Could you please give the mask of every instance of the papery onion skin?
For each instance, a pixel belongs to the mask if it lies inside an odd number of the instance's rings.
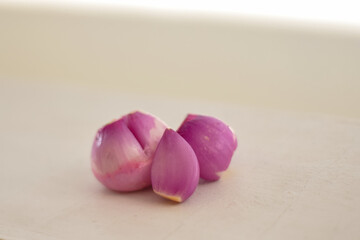
[[[194,193],[199,181],[199,165],[195,153],[189,144],[177,133],[173,130],[167,129],[160,141],[154,156],[151,174],[152,185],[154,192],[163,197],[178,202],[182,202],[189,198]]]
[[[112,190],[126,192],[134,191],[142,189],[151,185],[151,167],[152,161],[156,147],[163,133],[167,127],[164,123],[152,115],[136,111],[110,123],[98,130],[92,147],[91,158],[91,162],[92,170],[95,176],[103,185]]]
[[[192,147],[198,159],[200,168],[200,177],[205,180],[210,181],[216,181],[220,179],[220,174],[228,168],[235,150],[237,147],[237,139],[235,134],[230,127],[223,122],[213,117],[192,114],[188,114],[186,118],[177,131]]]

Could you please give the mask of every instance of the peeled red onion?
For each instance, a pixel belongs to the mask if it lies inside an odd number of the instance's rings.
[[[177,131],[191,146],[195,153],[199,162],[200,170],[200,177],[209,181],[215,181],[220,178],[220,174],[228,168],[233,154],[237,147],[237,140],[235,134],[228,125],[217,119],[212,117],[199,115],[189,114],[181,125]]]
[[[199,180],[199,165],[195,153],[191,147],[178,133],[171,129],[167,129],[160,141],[154,156],[151,174],[152,186],[155,193],[165,198],[178,202],[183,202],[191,196],[197,187]]]
[[[167,126],[161,121],[154,116],[137,111],[129,114],[121,118],[106,125],[98,130],[92,148],[91,159],[92,170],[96,178],[104,185],[110,189],[118,191],[136,191],[151,185],[151,165],[154,153],[159,142]]]

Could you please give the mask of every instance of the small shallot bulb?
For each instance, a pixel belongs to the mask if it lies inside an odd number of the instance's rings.
[[[155,193],[165,198],[178,202],[183,202],[191,196],[197,187],[199,180],[199,166],[196,155],[190,145],[177,133],[173,130],[167,129],[160,141],[154,156],[151,174],[152,186]]]
[[[137,111],[110,123],[98,130],[92,147],[91,160],[92,170],[95,176],[103,185],[112,190],[129,192],[142,189],[151,185],[151,165],[155,150],[167,126],[160,120],[153,116]]]
[[[181,125],[177,131],[192,147],[198,159],[200,168],[200,177],[205,180],[211,181],[215,181],[219,179],[221,173],[227,169],[229,165],[234,152],[237,147],[237,140],[235,135],[231,128],[221,121],[215,118],[206,116],[189,114]]]

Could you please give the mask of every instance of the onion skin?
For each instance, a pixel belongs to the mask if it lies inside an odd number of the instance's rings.
[[[183,122],[177,131],[192,147],[198,159],[200,168],[200,177],[205,180],[210,181],[216,181],[220,179],[220,174],[228,168],[232,157],[237,147],[237,140],[235,134],[228,125],[217,119],[212,117],[200,115],[189,114]]]
[[[93,174],[103,185],[112,190],[124,192],[136,191],[142,189],[151,185],[151,166],[154,153],[163,133],[167,126],[161,121],[154,116],[137,111],[124,116],[117,120],[110,123],[99,129],[93,143],[91,155],[91,163]]]
[[[160,141],[155,153],[151,173],[152,186],[155,193],[165,198],[178,202],[183,202],[191,196],[197,187],[199,180],[199,166],[196,155],[191,147],[178,133],[171,129],[167,129]]]

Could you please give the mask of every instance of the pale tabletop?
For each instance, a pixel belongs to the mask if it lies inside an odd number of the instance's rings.
[[[293,113],[188,100],[120,94],[110,90],[105,91],[77,86],[67,86],[59,84],[0,81],[0,153],[0,240],[80,239],[274,239],[360,239],[360,121],[313,114]],[[192,197],[182,204],[176,204],[160,198],[149,189],[133,193],[123,194],[109,191],[96,181],[90,170],[90,148],[96,130],[104,123],[136,109],[142,109],[157,115],[175,129],[188,112],[212,115],[222,119],[234,128],[239,140],[239,145],[229,169],[218,182],[200,184]]]

